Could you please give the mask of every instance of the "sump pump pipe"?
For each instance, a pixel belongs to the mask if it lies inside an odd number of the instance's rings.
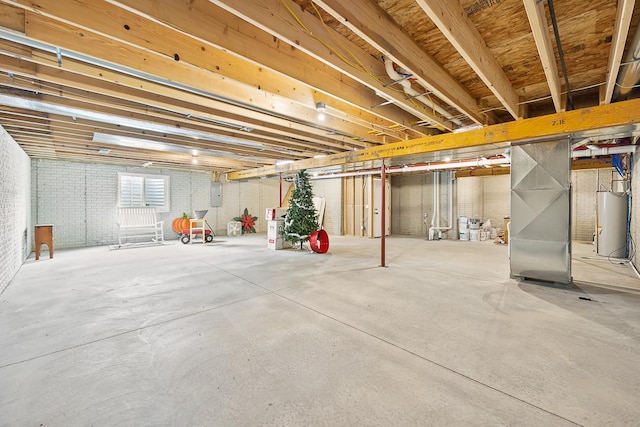
[[[462,122],[459,120],[452,117],[448,111],[429,100],[426,96],[415,91],[411,86],[411,82],[407,77],[400,74],[395,70],[393,61],[383,55],[383,60],[387,74],[393,80],[401,85],[406,95],[412,98],[420,101],[427,106],[428,106],[439,113],[448,120],[457,125],[462,127]]]
[[[441,226],[440,217],[440,186],[441,172],[437,170],[434,173],[434,207],[432,220],[428,235],[428,240],[434,240],[437,231],[437,238],[442,239],[442,232],[451,230],[453,226],[453,182],[450,170],[448,173],[448,226]]]

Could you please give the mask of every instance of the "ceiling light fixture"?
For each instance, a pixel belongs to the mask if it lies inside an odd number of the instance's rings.
[[[318,114],[317,116],[318,120],[323,121],[325,120],[326,116],[326,104],[323,102],[317,102],[316,105],[316,109]]]
[[[146,162],[142,164],[142,168],[143,167],[145,168],[150,166],[154,163],[152,162],[148,161],[150,162]]]
[[[111,151],[110,149],[104,148],[100,148],[99,150],[98,148],[98,153],[102,155],[106,155],[110,153]]]

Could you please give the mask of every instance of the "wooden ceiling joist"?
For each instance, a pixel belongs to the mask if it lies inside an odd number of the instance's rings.
[[[0,68],[12,72],[15,80],[20,75],[27,77],[30,83],[33,79],[43,79],[56,85],[64,85],[74,89],[66,94],[80,93],[91,91],[85,98],[95,100],[105,96],[117,97],[119,88],[122,92],[121,86],[115,83],[98,81],[89,77],[70,72],[66,72],[64,68],[39,65],[31,75],[26,74],[25,70],[30,71],[33,67],[20,67],[26,62],[11,58],[5,58]],[[240,137],[255,140],[254,134],[262,134],[264,138],[282,142],[282,136],[290,136],[307,143],[293,144],[305,147],[309,150],[328,152],[346,147],[345,142],[334,142],[328,137],[321,139],[311,134],[296,133],[283,129],[280,136],[270,136],[264,134],[265,126],[250,133],[235,133],[211,123],[203,122],[202,124],[216,130],[217,134]],[[205,118],[209,117],[215,120],[225,121],[225,117],[216,116],[206,112],[196,110],[197,106],[189,105],[183,101],[155,96],[149,96],[135,89],[129,89],[127,99],[131,101],[138,101],[142,107],[146,107],[147,114],[152,114],[148,107],[155,107],[160,111],[175,111],[177,116],[181,116],[186,119],[193,112]],[[46,91],[41,88],[30,88],[34,90],[42,90],[53,94],[57,89]],[[8,79],[8,76],[0,76],[0,81]],[[122,99],[118,97],[116,103],[123,103]],[[354,140],[355,146],[363,146]]]
[[[288,0],[245,0],[241,2],[226,0],[212,0],[212,2],[239,17],[253,24],[272,35],[284,41],[294,48],[302,50],[309,55],[368,87],[375,93],[383,94],[385,98],[378,98],[383,101],[387,100],[414,115],[417,119],[432,121],[445,129],[451,129],[451,124],[447,123],[440,115],[432,113],[429,109],[415,104],[406,98],[402,92],[390,86],[385,86],[386,76],[382,62],[372,57],[345,37],[323,25],[315,17],[299,8]]]
[[[460,54],[473,69],[479,77],[514,118],[519,119],[518,96],[499,63],[489,49],[476,28],[472,23],[458,1],[436,0],[415,0]]]
[[[236,89],[226,94],[231,100],[236,92],[240,92],[240,101],[251,99],[271,98],[272,102],[262,105],[263,109],[272,113],[288,115],[302,107],[315,109],[316,96],[313,85],[302,81],[295,83],[280,70],[274,70],[262,64],[256,64],[229,53],[214,42],[233,39],[221,33],[218,39],[212,41],[204,37],[195,38],[182,31],[177,34],[171,27],[167,26],[102,1],[85,0],[82,8],[70,7],[66,4],[54,2],[33,7],[30,2],[22,1],[18,2],[22,7],[59,21],[72,23],[87,31],[93,31],[117,44],[127,44],[185,64],[189,64],[200,69],[214,71],[227,86],[237,81],[264,94],[259,96],[242,93],[246,88]],[[356,107],[371,103],[371,96],[366,101],[352,102],[336,101],[338,110],[374,126],[387,127],[396,124],[411,126],[409,114],[399,114],[396,122],[383,121],[381,118]],[[172,19],[183,19],[177,23],[194,29],[194,19],[199,19],[203,26],[202,36],[209,34],[208,29],[216,26],[216,12],[224,12],[219,9],[211,10],[212,6],[204,7],[195,14],[191,8],[176,9],[176,3],[172,1],[171,14]],[[325,92],[349,94],[361,93],[360,88],[350,86],[339,74],[324,78],[316,67],[307,67],[300,72],[317,82],[334,82],[333,86],[324,88]],[[289,55],[288,61],[274,62],[285,57],[270,59],[280,67],[291,66],[301,59],[299,52],[296,58]],[[271,50],[259,45],[254,41],[255,48],[248,50],[267,53]],[[151,10],[162,10],[157,4]],[[326,126],[332,125],[330,116]]]
[[[624,53],[625,45],[627,39],[635,5],[635,0],[618,0],[617,12],[608,64],[605,88],[604,91],[604,98],[600,101],[605,104],[611,102],[615,88],[615,86],[620,70],[622,58]]]
[[[562,112],[563,108],[561,96],[561,87],[556,60],[551,40],[546,16],[544,8],[544,3],[537,0],[523,0],[531,29],[544,71],[556,112]]]
[[[290,87],[290,83],[278,81],[276,86],[271,89],[265,85],[265,70],[270,70],[282,76],[286,76],[311,87],[316,91],[310,101],[312,106],[317,102],[324,102],[349,117],[387,129],[395,124],[405,128],[404,132],[425,134],[419,128],[411,129],[415,121],[415,117],[392,105],[371,110],[371,106],[375,101],[373,94],[362,90],[363,86],[354,80],[345,78],[344,74],[309,56],[297,49],[293,49],[266,33],[207,1],[187,3],[179,3],[172,0],[120,0],[119,3],[128,6],[147,17],[151,17],[168,26],[190,34],[196,38],[228,53],[227,57],[234,55],[243,58],[243,62],[251,61],[261,78],[248,76],[246,81],[254,86],[259,85],[264,89],[279,93],[282,87]],[[229,65],[226,61],[220,61],[218,72],[223,74]],[[237,70],[232,70],[232,75],[237,76]],[[405,139],[399,133],[397,139]]]

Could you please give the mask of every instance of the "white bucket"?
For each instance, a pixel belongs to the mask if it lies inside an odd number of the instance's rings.
[[[469,224],[469,228],[473,230],[475,229],[479,229],[480,227],[480,219],[476,218],[470,218],[468,221]]]
[[[464,240],[468,241],[470,237],[470,235],[469,230],[461,230],[459,233],[459,238],[460,240]]]
[[[480,230],[476,229],[472,229],[468,231],[470,231],[469,238],[470,241],[479,241],[480,234]]]

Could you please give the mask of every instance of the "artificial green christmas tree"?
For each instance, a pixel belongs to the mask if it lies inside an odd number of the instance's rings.
[[[311,185],[309,181],[309,177],[305,170],[300,170],[294,177],[294,190],[291,196],[289,207],[284,223],[283,236],[284,240],[293,244],[300,243],[300,249],[303,243],[308,240],[310,235],[319,228],[317,220],[317,213],[313,201],[313,194]]]

